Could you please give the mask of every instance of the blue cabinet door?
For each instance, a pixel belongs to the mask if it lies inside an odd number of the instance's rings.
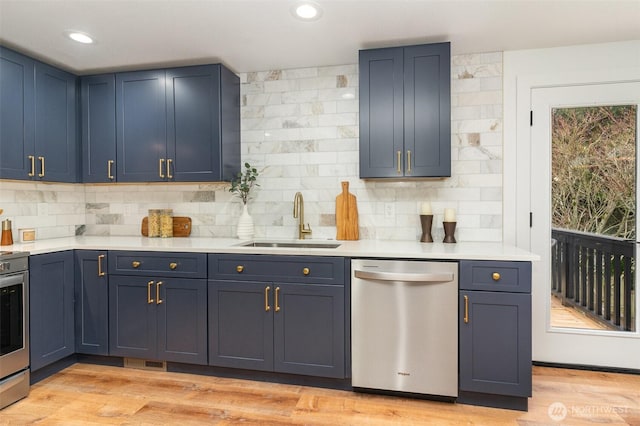
[[[156,359],[156,338],[157,334],[155,280],[150,277],[118,276],[111,275],[109,281],[109,353],[113,356],[132,357],[144,359]]]
[[[403,101],[404,97],[403,82],[403,48],[386,48],[384,49],[361,50],[359,55],[360,93],[360,178],[389,177],[402,177],[404,173],[404,165],[405,157],[403,143]]]
[[[220,102],[220,65],[209,65],[205,66],[177,68],[166,71],[167,94],[167,142],[168,180],[181,181],[218,181],[221,177]]]
[[[74,353],[75,349],[74,340],[74,259],[72,250],[47,254],[35,255],[29,257],[30,269],[30,364],[32,372]]]
[[[106,273],[107,263],[107,251],[77,250],[75,254],[75,340],[77,353],[99,355],[108,355],[108,277]]]
[[[31,157],[34,153],[34,60],[0,46],[0,178],[11,179],[31,179]]]
[[[273,302],[274,286],[263,282],[210,280],[208,296],[209,322],[209,365],[256,370],[273,371],[274,360],[273,353]]]
[[[459,328],[460,380],[460,390],[479,393],[520,397],[527,397],[531,395],[531,294],[475,291],[461,291],[459,305],[461,316]]]
[[[360,178],[437,177],[450,176],[451,149],[450,144],[450,43],[433,44],[365,50],[360,51],[359,62],[360,72]]]
[[[166,154],[167,149],[166,138],[165,72],[160,70],[116,74],[116,122],[117,132],[116,137],[118,165],[117,170],[117,181],[122,182],[156,182],[166,180],[167,173]]]
[[[412,177],[450,177],[451,170],[450,78],[450,43],[439,43],[435,44],[412,46],[404,49],[404,136],[405,176]]]
[[[207,283],[205,279],[189,279],[167,278],[156,282],[158,289],[157,294],[161,299],[156,301],[158,327],[157,343],[158,353],[157,358],[168,361],[206,365],[208,361],[207,352]]]
[[[338,286],[304,285],[292,284],[275,284],[274,334],[275,371],[287,373],[326,377],[345,378],[345,363],[344,332],[345,328],[344,307],[344,287]]]
[[[36,172],[35,176],[37,180],[61,182],[78,182],[78,158],[76,117],[77,113],[76,84],[76,76],[36,61],[35,70],[35,142]]]
[[[81,77],[82,147],[82,182],[114,182],[116,178],[116,144],[115,75],[110,74]]]

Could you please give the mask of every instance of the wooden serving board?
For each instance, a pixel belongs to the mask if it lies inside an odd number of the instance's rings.
[[[336,223],[337,231],[336,240],[359,240],[359,227],[358,220],[357,201],[355,195],[349,193],[349,182],[346,181],[341,183],[343,192],[336,197]]]
[[[192,224],[192,219],[189,217],[184,217],[174,216],[173,219],[173,237],[186,237],[190,236],[191,232]],[[141,232],[143,236],[148,237],[148,217],[144,217],[142,221]]]

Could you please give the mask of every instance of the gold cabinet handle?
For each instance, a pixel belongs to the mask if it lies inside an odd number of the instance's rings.
[[[492,275],[492,279],[495,281],[499,281],[501,277],[500,273],[496,272],[495,271]]]
[[[38,159],[40,162],[41,171],[38,175],[38,177],[44,177],[45,175],[45,158],[41,156],[39,156]]]
[[[412,170],[411,169],[411,151],[409,150],[407,150],[407,173],[410,174],[411,174]]]
[[[114,180],[112,169],[114,162],[114,160],[108,160],[107,164],[108,168],[107,173],[108,176],[106,177],[110,180]]]
[[[156,285],[156,304],[158,305],[163,303],[163,301],[160,297],[160,287],[163,283],[162,281],[158,281]]]
[[[266,286],[268,287],[265,287],[264,296],[265,310],[266,312],[270,311],[269,299],[268,295],[269,297],[270,286]]]
[[[31,177],[35,176],[35,156],[31,155],[29,155],[28,158],[30,162],[30,171],[28,174],[29,177]]]
[[[468,296],[465,295],[464,298],[464,323],[468,323],[469,321],[469,313],[468,300]]]
[[[280,287],[276,287],[275,292],[275,312],[279,312],[280,311],[279,300],[279,295]]]
[[[173,177],[172,173],[171,175],[171,171],[173,160],[171,159],[167,159],[167,164],[166,168],[167,172],[167,177],[168,179],[172,179]]]
[[[106,255],[102,254],[98,256],[98,276],[101,277],[105,276],[105,273],[102,267],[102,261],[104,260],[105,256]]]
[[[161,158],[160,160],[159,158],[159,177],[164,179],[165,178],[164,171],[164,165],[165,159]]]
[[[154,301],[155,300],[151,298],[151,287],[154,283],[154,281],[149,281],[147,284],[147,302],[148,304],[152,304]]]
[[[172,262],[169,264],[169,268],[172,270],[175,270],[177,268],[178,264],[174,262]]]
[[[402,154],[401,151],[397,151],[397,173],[398,175],[402,174],[401,163],[402,158]]]
[[[132,261],[132,267],[134,268],[138,268],[141,264],[141,262],[139,261]]]
[[[238,273],[242,273],[244,270],[244,266],[242,265],[238,265],[237,267],[236,265],[236,270]]]
[[[310,274],[310,269],[306,267],[302,270],[303,275],[305,275],[305,276]]]

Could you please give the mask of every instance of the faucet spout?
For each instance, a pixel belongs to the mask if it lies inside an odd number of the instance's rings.
[[[299,219],[298,232],[298,239],[305,239],[305,235],[313,233],[308,223],[305,228],[304,219],[304,201],[301,192],[296,192],[294,198],[293,213],[293,217]]]

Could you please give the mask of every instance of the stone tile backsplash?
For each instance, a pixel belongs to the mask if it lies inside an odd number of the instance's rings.
[[[434,239],[443,239],[442,217],[445,206],[455,208],[458,214],[457,241],[502,241],[502,52],[454,56],[452,62],[452,177],[440,180],[396,181],[365,181],[358,178],[358,66],[352,65],[245,73],[241,74],[241,97],[242,159],[260,170],[259,185],[249,205],[258,238],[296,238],[296,220],[292,215],[294,193],[300,190],[305,200],[305,220],[313,230],[312,238],[335,238],[335,198],[341,191],[340,181],[350,181],[350,192],[357,196],[361,239],[418,239],[420,235],[419,214],[421,201],[431,201],[435,215]],[[14,222],[14,228],[36,227],[38,239],[84,234],[91,235],[140,235],[140,222],[150,208],[173,208],[174,215],[193,217],[193,236],[233,237],[241,202],[230,195],[227,183],[179,184],[118,184],[106,185],[50,184],[12,181],[1,181],[0,206]]]

